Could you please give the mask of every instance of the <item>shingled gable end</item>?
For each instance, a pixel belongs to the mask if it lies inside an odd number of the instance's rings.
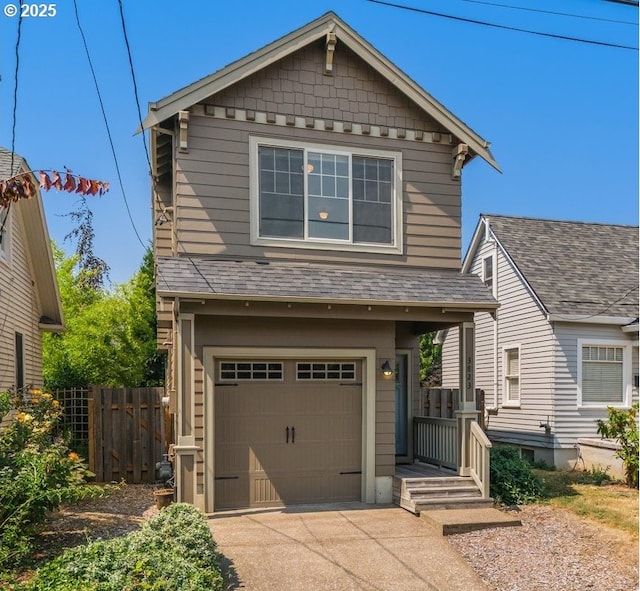
[[[465,326],[465,373],[459,396],[460,420],[454,467],[463,476],[471,471],[467,444],[476,414],[473,375],[473,313],[479,309],[493,313],[498,304],[478,278],[461,274],[461,176],[463,167],[477,155],[497,168],[487,143],[331,12],[269,45],[151,105],[143,126],[150,131],[153,169],[154,247],[157,262],[158,344],[169,353],[168,376],[178,499],[212,510],[343,500],[390,503],[396,463],[413,461],[413,417],[420,414],[418,335],[452,326]]]

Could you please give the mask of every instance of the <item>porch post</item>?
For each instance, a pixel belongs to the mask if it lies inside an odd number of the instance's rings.
[[[470,456],[469,446],[472,422],[477,420],[479,414],[476,410],[475,389],[475,322],[462,322],[459,327],[459,390],[458,411],[456,411],[456,417],[458,421],[458,430],[459,464],[458,468],[460,476],[469,476]]]

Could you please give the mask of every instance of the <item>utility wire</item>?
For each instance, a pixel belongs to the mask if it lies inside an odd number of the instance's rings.
[[[440,17],[452,20],[501,29],[558,39],[614,48],[638,51],[637,47],[585,39],[525,29],[483,21],[450,15],[394,3],[381,0],[366,0],[369,2],[409,11]]]
[[[637,27],[638,23],[629,21],[625,21],[613,19],[568,13],[559,12],[532,8],[507,5],[479,0],[459,0],[461,1],[471,3],[517,10],[561,16],[606,22],[636,26]]]
[[[629,295],[640,288],[640,286],[635,286],[625,292],[622,296],[615,300],[599,311],[593,314],[586,316],[579,317],[562,315],[553,315],[554,319],[567,320],[587,320],[594,317],[603,315],[606,312],[616,304],[622,301]]]
[[[139,242],[146,251],[148,247],[144,243],[135,225],[131,212],[124,187],[117,157],[111,133],[96,75],[90,55],[85,35],[80,22],[77,4],[77,0],[73,0],[76,22],[81,35],[85,51],[92,75],[106,129],[111,150],[121,191],[127,213],[134,231]]]
[[[141,133],[150,176],[152,180],[153,190],[155,196],[159,207],[166,220],[167,216],[158,194],[157,185],[157,180],[153,173],[145,132],[143,126],[142,112],[141,108],[132,56],[126,28],[122,0],[118,0],[122,28],[128,57],[130,72],[134,89],[134,93]],[[190,256],[185,252],[185,254],[193,267],[210,289],[212,293],[216,293],[214,288]],[[164,278],[157,265],[156,266],[156,271],[163,280]],[[184,245],[179,242],[180,246],[184,249]],[[165,278],[165,283],[168,283]]]

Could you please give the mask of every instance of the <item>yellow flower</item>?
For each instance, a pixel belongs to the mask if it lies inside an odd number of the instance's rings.
[[[33,416],[30,414],[22,412],[19,412],[16,417],[18,422],[25,423],[31,422],[33,420]]]
[[[41,395],[43,396],[42,397],[47,400],[52,399],[52,395],[49,393],[45,393]]]
[[[60,405],[58,401],[58,400],[53,399],[55,400],[52,401],[52,405],[54,408],[58,408]]]
[[[16,420],[19,422],[24,422],[25,415],[23,412],[19,412],[16,417]]]
[[[32,396],[36,397],[41,395],[42,393],[43,392],[39,389],[35,389],[31,391],[32,395]]]
[[[69,459],[73,460],[71,461],[76,461],[76,462],[80,460],[80,456],[75,452],[70,452],[68,455]]]

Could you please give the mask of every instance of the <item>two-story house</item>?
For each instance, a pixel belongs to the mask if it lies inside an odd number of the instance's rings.
[[[496,310],[497,303],[478,277],[461,274],[461,171],[476,155],[498,168],[487,143],[336,16],[332,12],[151,105],[143,127],[150,130],[153,171],[154,245],[157,267],[159,345],[169,353],[167,381],[173,420],[177,500],[193,502],[206,510],[345,500],[391,503],[395,463],[412,459],[412,416],[419,412],[418,335],[449,326],[463,326],[463,379],[460,385],[460,473],[468,471],[468,434],[476,417],[473,366],[474,312]]]
[[[40,191],[36,190],[34,197],[14,202],[0,203],[0,390],[5,391],[9,389],[20,390],[29,386],[42,387],[42,332],[62,330],[63,318],[51,248]],[[30,169],[25,159],[0,147],[0,180],[7,180],[21,173],[28,173]],[[33,183],[37,188],[37,182],[33,178]]]
[[[501,305],[496,314],[476,313],[476,385],[485,392],[488,434],[493,442],[518,446],[530,461],[543,461],[561,468],[580,466],[580,446],[587,446],[591,456],[597,438],[597,419],[607,419],[607,407],[629,408],[638,396],[638,227],[608,224],[527,218],[498,215],[481,215],[463,265],[463,272],[479,275]],[[458,330],[454,328],[442,331],[442,384],[445,388],[457,385],[458,359]],[[598,462],[615,468],[612,453]]]

